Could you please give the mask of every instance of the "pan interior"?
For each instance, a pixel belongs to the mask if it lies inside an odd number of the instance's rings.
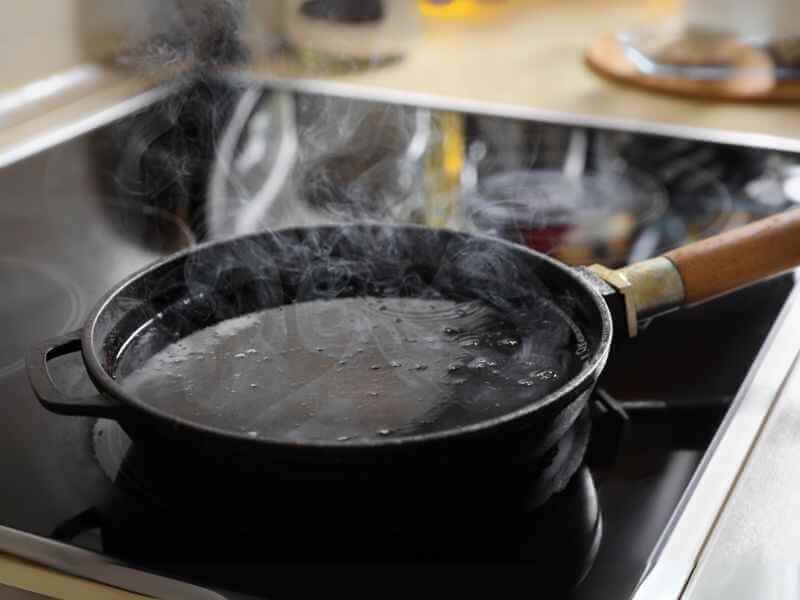
[[[551,285],[547,270],[556,268],[532,254],[509,245],[480,238],[413,229],[355,228],[313,230],[250,238],[187,255],[181,267],[181,284],[169,294],[169,301],[152,302],[149,317],[126,335],[117,335],[112,373],[127,393],[141,403],[193,423],[259,438],[297,442],[339,443],[390,436],[399,437],[452,429],[494,418],[539,401],[578,374],[596,344],[577,290]]]

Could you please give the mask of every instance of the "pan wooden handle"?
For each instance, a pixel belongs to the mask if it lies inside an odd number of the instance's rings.
[[[687,245],[655,258],[632,264],[621,269],[611,270],[597,264],[589,268],[624,296],[627,335],[636,336],[637,322],[659,315],[684,305],[696,304],[788,270],[800,265],[800,209],[794,209],[698,242]]]
[[[795,209],[766,218],[716,236],[690,244],[664,254],[675,266],[682,278],[685,295],[684,302],[690,304],[701,302],[800,265],[800,209]]]

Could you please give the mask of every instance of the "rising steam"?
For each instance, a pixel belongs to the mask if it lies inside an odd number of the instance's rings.
[[[244,62],[249,55],[242,41],[246,1],[242,0],[163,0],[156,2],[139,2],[130,19],[123,50],[117,60],[121,65],[145,74],[161,76],[166,75],[195,77],[205,70],[216,67]]]
[[[338,299],[368,297],[478,305],[491,317],[467,321],[456,313],[460,338],[443,340],[445,324],[430,318],[424,325],[434,331],[414,341],[391,333],[405,327],[406,314],[371,316],[367,308],[345,334],[369,340],[387,363],[398,362],[403,350],[413,357],[415,344],[443,344],[472,379],[468,392],[456,391],[447,363],[401,372],[410,387],[397,395],[398,402],[417,397],[410,391],[427,379],[432,399],[455,398],[456,409],[427,411],[428,418],[456,422],[471,401],[474,421],[486,416],[485,409],[508,411],[560,385],[575,370],[575,345],[583,339],[579,328],[538,278],[538,262],[503,243],[427,230],[343,224],[407,221],[422,204],[423,159],[433,132],[428,112],[414,108],[240,87],[217,79],[217,68],[246,58],[241,40],[241,1],[170,2],[151,13],[140,35],[132,35],[127,64],[146,73],[166,66],[179,74],[173,95],[114,129],[119,159],[114,170],[119,191],[173,212],[190,223],[201,240],[263,231],[259,236],[238,238],[193,253],[155,279],[144,295],[151,306],[151,336],[129,346],[126,370],[135,371],[154,354],[201,330],[246,317],[242,327],[256,330],[262,340],[251,347],[272,355],[277,324],[266,329],[248,316],[285,305],[322,302],[331,307]],[[305,322],[287,319],[279,325],[292,329],[292,353],[301,348],[315,358],[324,332],[341,331],[341,324],[310,319]],[[216,409],[231,404],[230,383],[220,374],[218,395],[210,396]],[[336,376],[336,366],[319,363],[302,377]],[[496,389],[485,382],[505,386],[503,407],[495,402]],[[242,334],[223,325],[214,330],[225,339]],[[286,226],[334,225],[291,231]],[[248,348],[233,348],[229,353],[246,357]],[[543,373],[552,378],[537,380],[532,374]],[[164,299],[178,290],[183,297]]]

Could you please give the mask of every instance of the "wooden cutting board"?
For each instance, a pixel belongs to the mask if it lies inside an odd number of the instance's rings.
[[[777,81],[774,76],[774,66],[768,55],[762,50],[741,45],[737,53],[740,58],[745,75],[727,80],[696,80],[684,78],[650,76],[642,73],[627,57],[623,48],[611,32],[602,35],[589,45],[586,54],[587,63],[599,73],[617,81],[664,93],[695,97],[708,100],[787,102],[800,100],[800,81],[785,82]]]

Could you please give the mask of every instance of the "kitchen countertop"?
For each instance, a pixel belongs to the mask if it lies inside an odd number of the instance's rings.
[[[147,600],[147,597],[125,591],[105,585],[66,574],[14,557],[0,553],[0,598],[56,598],[62,600]],[[9,590],[15,590],[13,595]]]
[[[255,58],[250,66],[235,75],[298,89],[385,100],[589,126],[626,129],[707,140],[800,151],[800,106],[789,104],[734,103],[694,100],[656,94],[602,79],[584,64],[583,54],[588,44],[598,35],[645,22],[668,19],[674,10],[675,0],[505,0],[485,20],[425,17],[423,36],[405,59],[378,68],[339,74],[308,68],[286,53]],[[52,142],[51,131],[68,128],[152,89],[155,83],[106,66],[76,63],[73,67],[50,73],[38,73],[28,88],[5,90],[0,96],[0,166],[20,157],[18,149]],[[57,79],[51,95],[37,99],[43,81],[50,85]],[[253,20],[250,27],[261,27]],[[33,89],[33,97],[25,97]]]
[[[800,149],[800,107],[788,104],[729,103],[678,98],[635,89],[599,78],[583,62],[583,52],[591,40],[602,33],[657,19],[667,19],[672,9],[668,0],[510,0],[487,21],[457,21],[426,17],[423,37],[407,57],[399,62],[353,73],[331,74],[306,68],[285,54],[257,60],[245,73],[245,77],[282,82],[289,87],[351,95],[481,111],[553,121],[627,129],[796,150]]]
[[[132,106],[145,106],[167,91],[165,86],[158,87],[157,81],[133,76],[102,65],[84,64],[30,83],[18,89],[0,94],[0,168],[32,155],[54,145],[110,122],[130,111]]]
[[[706,545],[684,595],[685,600],[739,599],[786,600],[800,598],[800,519],[796,518],[800,510],[800,365],[796,357],[791,373],[784,383],[779,396],[749,457]]]

